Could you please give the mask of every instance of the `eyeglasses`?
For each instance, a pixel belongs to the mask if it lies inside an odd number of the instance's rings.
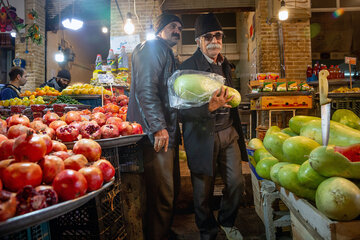
[[[215,36],[216,40],[220,40],[224,38],[224,34],[220,32],[215,33],[217,34],[210,34],[210,33],[203,35],[203,36],[205,40],[211,42]]]

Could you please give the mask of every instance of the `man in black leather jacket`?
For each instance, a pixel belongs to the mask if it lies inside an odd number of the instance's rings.
[[[238,240],[243,238],[234,224],[243,190],[243,181],[241,160],[247,161],[246,147],[244,141],[238,109],[231,107],[226,103],[232,99],[227,97],[227,92],[223,88],[214,93],[209,103],[199,107],[181,110],[181,115],[184,143],[192,180],[196,224],[200,231],[201,240],[216,239],[219,224],[229,240]],[[221,53],[223,34],[221,25],[215,15],[211,13],[198,16],[195,22],[195,36],[198,47],[195,53],[180,66],[181,70],[189,69],[215,73],[222,75],[225,79],[225,85],[232,86],[230,63]],[[215,176],[218,170],[225,184],[217,221],[214,216],[210,205],[214,187]]]
[[[132,56],[132,78],[128,108],[127,117],[129,121],[135,121],[141,124],[147,136],[142,145],[144,160],[144,170],[147,198],[147,206],[145,220],[145,232],[147,240],[160,240],[169,238],[173,215],[173,205],[180,186],[180,178],[178,156],[178,147],[180,135],[179,130],[177,111],[170,108],[168,95],[167,84],[168,79],[176,69],[175,60],[172,48],[179,41],[182,27],[182,22],[177,16],[169,14],[163,14],[158,17],[156,25],[156,39],[143,42],[134,49]]]

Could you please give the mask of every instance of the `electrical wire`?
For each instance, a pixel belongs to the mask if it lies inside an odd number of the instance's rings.
[[[164,1],[160,4],[159,8],[161,9],[162,6],[166,0],[162,0]]]
[[[136,9],[136,0],[134,0],[134,13],[137,19],[139,25],[140,25],[142,32],[144,32],[144,30],[141,23],[140,24],[140,20],[137,14]]]
[[[125,22],[122,15],[119,5],[117,0],[115,0],[115,2],[117,6],[117,8],[120,14],[120,16],[124,24],[125,24]]]

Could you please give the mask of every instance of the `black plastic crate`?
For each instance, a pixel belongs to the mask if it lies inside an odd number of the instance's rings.
[[[38,225],[36,225],[18,232],[5,236],[0,236],[0,240],[50,240],[50,232],[49,223],[45,222]]]
[[[99,240],[126,239],[125,220],[123,215],[121,189],[120,183],[113,185],[106,190],[105,190],[96,197],[77,209],[50,221],[51,235],[51,239],[58,240]]]
[[[332,99],[332,103],[331,108],[332,106],[332,112],[336,111],[338,109],[347,109],[353,111],[356,115],[360,117],[360,100],[356,99],[350,99],[344,98],[342,99]]]
[[[117,147],[114,147],[110,148],[102,148],[102,157],[106,158],[106,160],[110,161],[113,166],[114,166],[115,170],[115,180],[116,182],[120,181],[120,171],[119,158],[118,149]]]
[[[120,172],[130,172],[135,173],[133,172],[139,173],[144,171],[143,164],[143,151],[139,144],[134,144],[132,145],[120,147],[118,149],[118,153]]]

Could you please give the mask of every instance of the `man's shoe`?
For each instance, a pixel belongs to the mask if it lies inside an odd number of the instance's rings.
[[[228,227],[220,226],[221,228],[225,233],[228,240],[243,240],[243,238],[240,232],[235,226],[231,227]]]

